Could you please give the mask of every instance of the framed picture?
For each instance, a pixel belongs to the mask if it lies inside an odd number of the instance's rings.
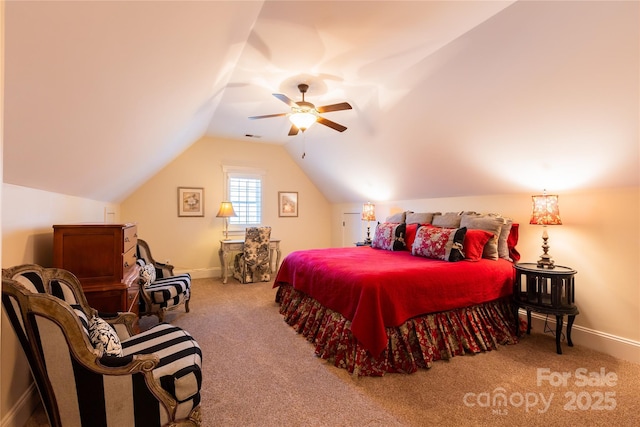
[[[298,217],[298,192],[278,192],[279,208],[279,217]]]
[[[178,217],[204,217],[204,189],[196,187],[178,187]]]

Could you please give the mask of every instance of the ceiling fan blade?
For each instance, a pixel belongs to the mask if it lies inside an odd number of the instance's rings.
[[[344,126],[332,121],[326,119],[322,117],[318,117],[317,122],[340,132],[342,132],[348,128]]]
[[[288,134],[288,136],[294,136],[298,134],[299,130],[295,125],[292,125]]]
[[[279,114],[275,114],[256,116],[252,116],[248,118],[250,119],[259,119],[275,117],[285,116],[289,113],[277,113]]]
[[[298,104],[285,95],[284,94],[280,94],[274,93],[273,96],[280,100],[288,105],[293,108],[296,107],[298,107]]]
[[[341,103],[323,106],[317,108],[318,113],[322,113],[336,111],[352,109],[351,105],[350,104],[346,102]]]

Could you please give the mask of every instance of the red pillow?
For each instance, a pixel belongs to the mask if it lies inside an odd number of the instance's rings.
[[[507,242],[509,251],[509,255],[511,259],[515,262],[519,261],[521,256],[515,247],[516,247],[519,237],[518,228],[519,230],[519,224],[513,222]]]
[[[465,259],[473,261],[478,261],[482,258],[484,246],[494,235],[493,233],[483,230],[477,229],[468,229],[463,244],[463,250],[465,255]]]
[[[419,225],[418,223],[414,223],[412,224],[407,224],[406,227],[406,247],[410,252],[415,239],[416,235]]]

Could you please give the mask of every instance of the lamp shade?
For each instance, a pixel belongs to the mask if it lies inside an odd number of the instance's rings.
[[[362,216],[362,220],[365,221],[374,221],[376,220],[375,213],[375,205],[369,202],[368,202],[363,205]]]
[[[232,203],[227,201],[223,201],[217,214],[216,217],[221,217],[223,218],[234,217],[238,215],[234,211]]]
[[[558,199],[558,195],[548,195],[545,194],[541,195],[536,195],[532,196],[533,207],[531,219],[530,220],[530,224],[543,225],[561,225],[562,223],[559,212]]]

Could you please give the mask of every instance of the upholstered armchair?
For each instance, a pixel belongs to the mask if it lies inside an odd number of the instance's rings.
[[[261,281],[269,281],[271,278],[271,263],[269,246],[271,231],[271,227],[250,227],[246,229],[244,248],[243,252],[236,255],[234,262],[234,277],[242,283],[251,283]]]
[[[78,279],[71,273],[65,270],[34,265],[22,265],[2,270],[2,304],[28,360],[31,371],[51,427],[86,426],[167,426],[197,426],[201,425],[200,402],[200,390],[202,382],[201,365],[202,354],[197,342],[183,329],[164,323],[159,324],[142,333],[134,334],[135,313],[103,314],[90,307]]]
[[[161,263],[153,259],[149,246],[145,240],[137,239],[137,262],[140,266],[141,276],[140,285],[141,295],[140,315],[157,315],[160,322],[164,322],[164,315],[167,310],[172,310],[184,305],[185,311],[189,312],[191,277],[187,272],[176,276],[173,272],[174,266],[166,263]]]

